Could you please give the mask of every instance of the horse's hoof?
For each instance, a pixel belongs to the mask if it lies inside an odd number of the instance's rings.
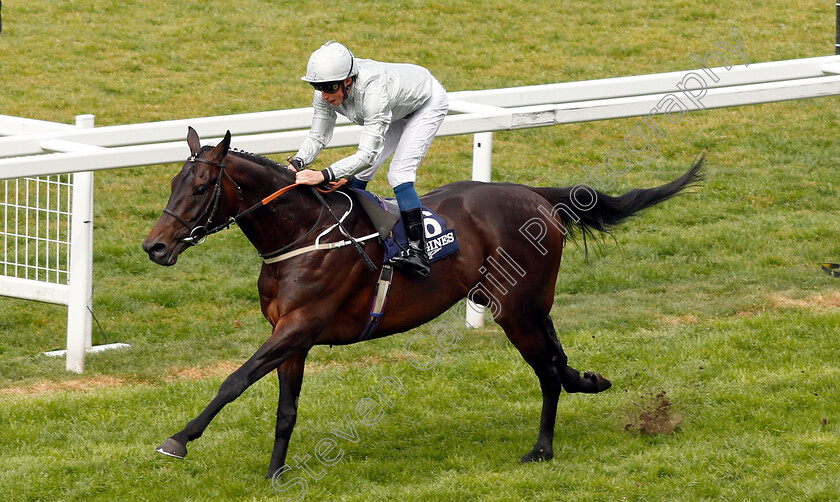
[[[584,374],[584,378],[592,380],[596,383],[597,388],[596,393],[604,391],[610,388],[612,384],[609,380],[604,377],[599,373],[591,371],[586,371]]]
[[[541,448],[537,448],[535,447],[532,451],[525,455],[520,459],[520,463],[538,462],[550,460],[553,458],[553,452],[550,450],[547,451]]]
[[[187,449],[184,445],[170,437],[161,444],[156,450],[156,452],[169,456],[182,459],[187,455]]]

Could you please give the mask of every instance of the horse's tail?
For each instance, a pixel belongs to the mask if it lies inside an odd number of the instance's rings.
[[[611,196],[584,185],[560,188],[531,188],[554,206],[553,215],[560,218],[565,229],[571,230],[578,228],[585,236],[595,231],[606,232],[643,210],[673,197],[689,186],[702,181],[700,172],[705,156],[701,156],[690,169],[680,177],[668,183],[655,188],[645,189],[633,189],[620,196]]]

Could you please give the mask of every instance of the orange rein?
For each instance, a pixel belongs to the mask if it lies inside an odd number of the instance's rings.
[[[295,183],[277,190],[277,191],[261,200],[262,206],[266,205],[278,197],[279,197],[302,184]],[[348,182],[346,179],[342,179],[337,182],[331,182],[329,185],[330,189],[323,189],[317,186],[315,188],[322,193],[329,193],[339,188]]]

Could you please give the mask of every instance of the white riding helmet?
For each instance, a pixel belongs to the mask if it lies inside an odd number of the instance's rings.
[[[300,79],[312,83],[318,83],[342,81],[349,77],[354,76],[358,73],[358,69],[355,67],[353,54],[343,45],[333,40],[327,42],[311,54],[307,67],[306,75]]]

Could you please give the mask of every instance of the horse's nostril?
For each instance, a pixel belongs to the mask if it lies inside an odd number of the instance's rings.
[[[144,242],[142,248],[151,256],[161,256],[165,254],[167,248],[165,244],[158,242],[151,243],[149,242]]]
[[[161,256],[165,253],[167,248],[165,247],[167,246],[162,243],[157,243],[151,248],[150,253],[154,254],[157,256]]]
[[[147,253],[150,260],[155,263],[165,266],[169,266],[174,265],[177,260],[177,256],[172,256],[172,250],[166,243],[153,240],[147,240],[142,243],[143,250]]]

